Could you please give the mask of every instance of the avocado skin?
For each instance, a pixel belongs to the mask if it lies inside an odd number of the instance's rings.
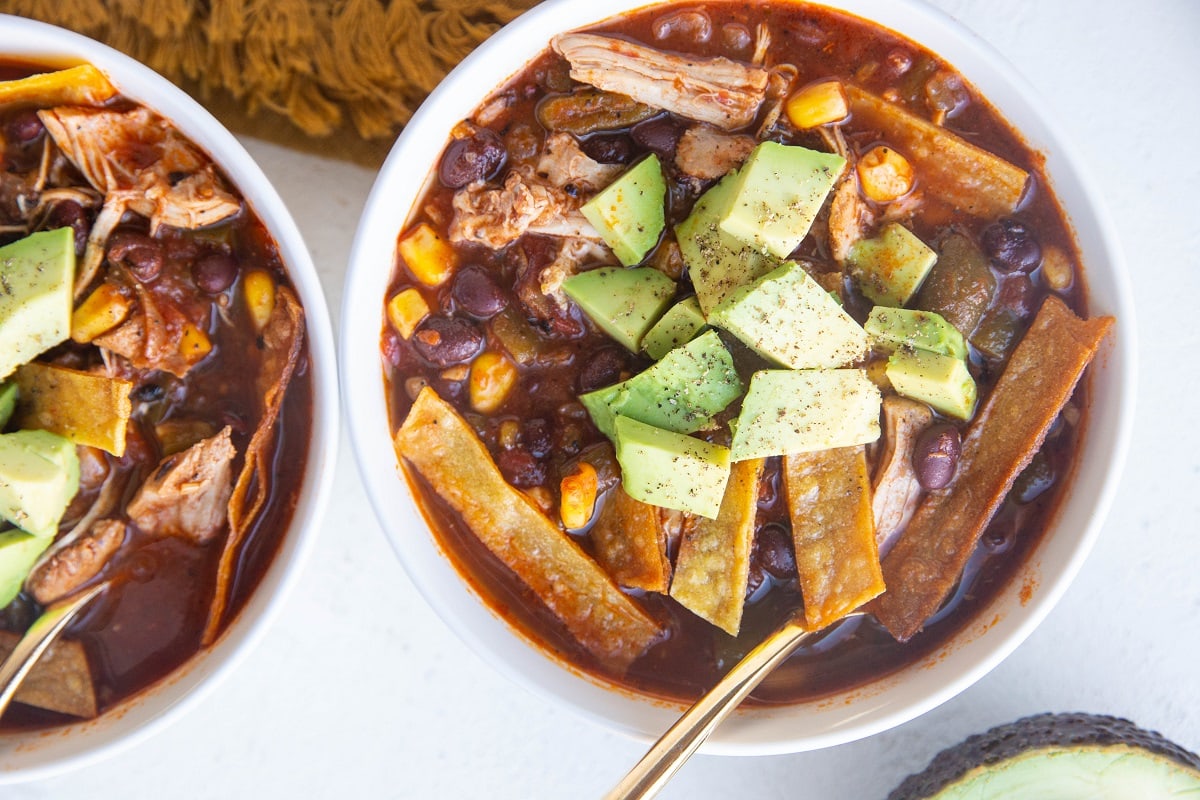
[[[1129,720],[1112,716],[1074,712],[1070,713],[1044,713],[1023,718],[971,736],[958,744],[940,751],[922,772],[910,775],[888,795],[887,800],[921,800],[932,797],[977,767],[998,764],[1028,751],[1051,747],[1069,747],[1125,745],[1165,757],[1200,772],[1200,757],[1168,740],[1159,733],[1141,728]]]

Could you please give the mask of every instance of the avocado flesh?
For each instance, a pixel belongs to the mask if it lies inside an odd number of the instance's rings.
[[[65,340],[69,336],[75,263],[74,232],[71,227],[38,232],[0,248],[0,380],[6,378],[18,367]]]
[[[937,254],[900,223],[889,223],[877,238],[860,240],[851,249],[847,257],[850,274],[855,278],[863,295],[878,305],[897,307],[905,306],[922,284],[937,260]]]
[[[621,262],[627,266],[639,263],[658,241],[665,226],[665,208],[666,184],[658,157],[652,154],[631,168],[580,208],[581,212],[596,229]]]
[[[563,281],[562,288],[604,332],[633,352],[640,351],[642,338],[659,319],[669,306],[676,289],[675,282],[659,270],[648,267],[629,269],[618,267],[604,267],[576,274]]]
[[[0,431],[7,424],[15,409],[18,393],[18,385],[14,382],[9,382],[5,383],[0,383]]]
[[[0,516],[22,530],[37,536],[52,536],[67,506],[79,488],[79,464],[74,444],[62,437],[46,431],[27,430],[0,435]]]
[[[647,504],[680,510],[713,519],[717,516],[731,468],[728,448],[685,435],[659,429],[619,415],[615,420],[616,455],[622,471],[622,487],[628,496]]]
[[[54,539],[53,535],[33,535],[20,530],[8,530],[0,534],[0,608],[7,606],[18,594],[27,576],[39,557],[49,546]]]
[[[659,360],[673,349],[689,342],[706,328],[707,324],[697,298],[693,296],[685,299],[670,308],[654,326],[647,332],[642,341],[643,350],[653,359]]]

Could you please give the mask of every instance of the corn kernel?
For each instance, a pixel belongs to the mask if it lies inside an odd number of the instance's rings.
[[[409,339],[417,326],[430,312],[429,306],[419,291],[413,288],[409,288],[397,293],[389,302],[387,308],[389,320],[398,333],[405,339]]]
[[[833,80],[809,85],[794,93],[786,102],[785,111],[791,124],[801,130],[809,129],[840,121],[847,117],[849,113],[848,101],[840,81]]]
[[[399,252],[413,277],[424,285],[432,287],[441,285],[452,273],[456,265],[456,257],[450,246],[426,223],[421,223],[401,237],[398,246]]]
[[[1074,269],[1069,256],[1060,248],[1056,246],[1048,246],[1043,250],[1042,271],[1046,283],[1053,291],[1064,291],[1072,285],[1074,278]]]
[[[472,408],[478,412],[486,414],[496,411],[504,402],[517,379],[517,369],[508,358],[498,352],[484,352],[475,359],[471,366],[469,381],[469,395]]]
[[[568,529],[578,529],[586,526],[592,516],[598,488],[598,480],[595,468],[589,463],[580,460],[572,473],[562,478],[560,484],[560,514],[564,527]]]
[[[179,352],[189,364],[196,364],[212,351],[212,343],[205,331],[187,321],[183,327],[179,347]]]
[[[912,188],[914,181],[914,173],[911,165],[906,158],[893,149],[882,144],[873,148],[860,158],[857,165],[857,171],[861,187],[865,195],[875,202],[890,202],[908,193]]]
[[[243,279],[243,288],[248,310],[257,331],[261,332],[269,320],[274,310],[276,300],[275,289],[275,283],[270,274],[263,270],[254,269],[246,273]]]
[[[497,438],[498,444],[505,449],[510,449],[516,446],[520,443],[521,431],[520,425],[516,420],[506,419],[499,426]]]
[[[94,291],[74,310],[71,320],[71,338],[78,343],[86,344],[120,324],[127,318],[133,306],[133,301],[126,297],[116,285],[109,283],[103,283]]]

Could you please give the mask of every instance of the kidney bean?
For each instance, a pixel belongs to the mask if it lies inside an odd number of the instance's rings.
[[[86,249],[87,240],[90,232],[90,222],[81,205],[73,201],[64,201],[55,204],[49,213],[46,225],[46,229],[56,229],[64,227],[73,227],[75,235],[75,250],[77,255],[82,255]]]
[[[468,266],[458,271],[455,277],[452,293],[458,306],[477,318],[488,319],[506,309],[509,302],[508,298],[488,273],[480,267]]]
[[[633,141],[642,147],[655,153],[664,158],[673,158],[679,141],[684,131],[684,127],[669,116],[661,115],[635,125],[630,132]]]
[[[234,282],[238,274],[238,265],[235,259],[227,254],[217,252],[206,255],[195,262],[192,268],[193,279],[198,287],[204,292],[215,295],[226,291]]]
[[[137,280],[143,283],[153,282],[162,271],[165,261],[163,249],[160,243],[146,235],[129,231],[118,231],[110,237],[107,253],[107,258],[111,263],[124,265]]]
[[[619,380],[621,372],[625,367],[625,357],[622,352],[614,348],[602,348],[591,355],[581,369],[579,375],[579,393],[586,393],[615,383]]]
[[[479,128],[471,136],[455,139],[447,147],[439,164],[438,174],[442,183],[449,188],[457,189],[477,181],[486,180],[494,176],[504,164],[507,158],[507,152],[503,141],[498,134],[487,128]]]
[[[507,481],[514,486],[521,488],[526,488],[543,485],[546,475],[546,467],[539,461],[526,449],[521,446],[500,451],[496,458],[497,465]]]
[[[1000,282],[995,303],[997,307],[1008,309],[1021,318],[1030,317],[1036,309],[1035,305],[1038,299],[1032,279],[1024,273],[1015,273],[1003,278]]]
[[[45,128],[35,111],[28,110],[16,113],[9,121],[6,131],[7,138],[14,144],[27,144],[33,142],[41,136]]]
[[[984,251],[996,268],[1004,272],[1030,272],[1038,267],[1041,262],[1041,248],[1036,238],[1023,222],[1010,218],[1004,218],[987,227],[981,235],[981,243]]]
[[[595,161],[604,164],[627,164],[633,159],[634,153],[633,141],[627,134],[599,134],[590,137],[582,141],[580,146],[584,153]]]
[[[754,545],[757,558],[765,570],[777,579],[786,580],[796,575],[796,566],[792,538],[789,532],[779,524],[772,523],[762,527],[757,533]]]
[[[948,485],[954,477],[961,453],[961,438],[957,428],[949,424],[936,424],[928,428],[919,435],[914,446],[912,464],[918,480],[922,487],[928,490],[941,489]]]
[[[413,346],[425,360],[439,368],[468,362],[482,349],[484,342],[484,335],[477,325],[472,321],[460,318],[443,316],[433,316],[422,322],[412,337]]]

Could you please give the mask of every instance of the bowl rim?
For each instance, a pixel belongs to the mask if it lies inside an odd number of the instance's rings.
[[[0,785],[39,780],[97,763],[147,740],[200,703],[241,664],[268,631],[295,586],[311,554],[329,502],[336,464],[341,420],[333,329],[327,304],[313,260],[298,227],[276,189],[237,138],[190,96],[148,67],[102,43],[60,27],[17,16],[0,13],[0,58],[61,66],[89,62],[103,71],[124,95],[160,113],[215,160],[273,236],[305,311],[312,386],[312,417],[306,473],[298,495],[290,529],[252,595],[216,641],[155,684],[132,696],[97,718],[41,731],[0,733]]]
[[[702,748],[709,754],[760,755],[798,752],[849,742],[899,725],[958,695],[1005,659],[1049,614],[1077,574],[1097,538],[1120,481],[1132,433],[1136,380],[1136,326],[1128,270],[1103,198],[1067,140],[1054,125],[1035,89],[997,50],[948,15],[917,0],[821,0],[815,4],[870,20],[924,46],[954,66],[1009,120],[1020,120],[1019,130],[1030,146],[1046,155],[1046,170],[1088,266],[1089,313],[1114,313],[1119,323],[1092,367],[1093,407],[1070,489],[1060,503],[1054,526],[1074,533],[1044,536],[1010,584],[974,620],[931,656],[864,687],[821,700],[778,708],[757,708],[733,714]],[[681,705],[632,696],[561,662],[491,611],[443,554],[414,505],[391,446],[379,345],[385,292],[395,258],[395,244],[426,175],[413,180],[411,164],[434,164],[453,124],[466,117],[496,87],[520,70],[557,33],[651,5],[641,0],[599,0],[586,4],[547,0],[496,33],[455,68],[421,106],[393,146],[368,197],[350,253],[343,302],[340,369],[343,393],[356,398],[355,414],[347,416],[351,444],[366,491],[380,525],[409,576],[435,612],[481,659],[536,695],[640,741],[651,741],[677,719]],[[818,729],[805,729],[801,715],[823,718]],[[981,628],[978,622],[997,608],[1003,611]],[[1035,587],[1030,598],[1019,598],[1023,583]],[[887,697],[898,693],[909,698],[903,702]],[[1086,498],[1076,491],[1087,480]]]

